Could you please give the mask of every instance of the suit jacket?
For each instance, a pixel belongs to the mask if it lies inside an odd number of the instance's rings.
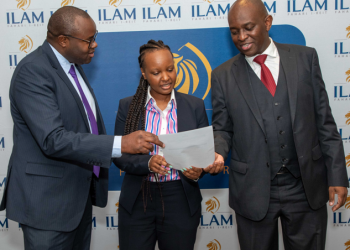
[[[229,204],[238,214],[255,221],[263,219],[268,210],[270,194],[270,179],[269,158],[266,134],[262,118],[251,87],[248,74],[248,65],[243,54],[238,54],[215,69],[212,73],[212,97],[213,111],[212,124],[214,129],[215,145],[215,151],[225,158],[232,149],[230,165],[229,192]],[[302,46],[275,43],[277,47],[282,65],[285,71],[288,92],[293,133],[302,179],[307,199],[312,209],[317,209],[323,206],[328,200],[328,186],[348,186],[348,181],[342,141],[332,115],[320,68],[317,54],[315,49]]]
[[[122,206],[131,214],[133,206],[140,191],[142,179],[150,173],[148,165],[151,155],[134,155],[124,154],[119,158],[114,158],[113,161],[117,167],[125,171],[125,176],[122,185],[120,197],[120,205]],[[186,131],[204,127],[209,125],[207,116],[203,100],[192,96],[176,92],[175,93],[175,97],[177,105],[177,120],[178,132]],[[186,194],[190,209],[191,215],[195,213],[201,205],[202,198],[199,187],[197,182],[189,179],[183,175],[181,171],[179,171],[180,177]],[[120,100],[115,126],[115,135],[124,135],[125,122],[130,105],[133,97],[132,96]],[[139,124],[139,129],[141,129],[141,118]]]
[[[94,205],[104,207],[107,201],[108,181],[108,169],[110,165],[114,137],[110,135],[91,135],[83,104],[76,90],[60,65],[49,44],[46,40],[41,46],[23,59],[18,65],[12,77],[10,89],[11,112],[14,124],[13,138],[14,144],[8,168],[6,187],[0,209],[7,209],[7,217],[18,222],[38,229],[60,231],[72,231],[77,227],[82,217],[88,197],[92,176],[93,165],[101,165],[100,177],[96,182],[96,198]],[[105,129],[97,101],[82,68],[77,66],[96,103],[96,118],[100,134],[105,134]]]

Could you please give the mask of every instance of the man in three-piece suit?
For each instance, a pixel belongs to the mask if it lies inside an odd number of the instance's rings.
[[[261,0],[237,0],[229,10],[228,21],[233,41],[240,53],[215,69],[212,74],[212,99],[213,111],[212,124],[214,128],[215,146],[216,152],[226,159],[231,149],[229,188],[229,204],[235,211],[240,245],[243,250],[250,249],[267,250],[278,249],[278,217],[281,221],[285,249],[296,250],[325,249],[327,223],[327,211],[325,203],[329,200],[330,205],[334,205],[334,195],[338,194],[338,202],[333,208],[334,212],[346,202],[348,181],[342,141],[333,118],[315,49],[302,46],[275,43],[269,36],[268,32],[272,24],[272,18],[267,12]]]
[[[6,209],[8,218],[20,223],[23,231],[25,249],[43,250],[48,249],[89,249],[91,236],[92,205],[103,207],[107,204],[108,182],[108,171],[112,157],[120,157],[122,153],[147,153],[154,148],[149,142],[163,146],[155,135],[142,131],[138,131],[126,136],[105,135],[105,129],[100,111],[93,91],[80,64],[90,63],[97,46],[95,39],[97,34],[95,23],[85,11],[70,6],[59,9],[51,17],[48,24],[47,40],[36,50],[24,58],[18,65],[12,77],[10,89],[11,112],[14,123],[13,139],[14,145],[8,169],[6,186],[0,209]]]

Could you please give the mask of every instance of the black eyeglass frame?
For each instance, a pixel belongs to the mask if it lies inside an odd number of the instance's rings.
[[[63,34],[61,35],[66,36],[72,38],[73,38],[89,43],[88,49],[89,47],[89,49],[91,48],[91,44],[94,42],[95,42],[98,32],[98,30],[96,30],[96,32],[94,36],[91,40],[87,40],[72,36],[71,35]],[[51,31],[47,31],[49,32],[53,35],[56,36],[60,36],[58,35],[54,35]]]

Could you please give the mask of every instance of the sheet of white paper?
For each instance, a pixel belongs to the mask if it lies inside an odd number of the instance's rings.
[[[188,168],[192,166],[200,168],[205,168],[214,162],[215,158],[214,145],[213,130],[211,125],[207,127],[173,134],[158,135],[159,139],[165,144],[165,148],[163,148],[163,152],[165,160],[172,166],[176,169]]]

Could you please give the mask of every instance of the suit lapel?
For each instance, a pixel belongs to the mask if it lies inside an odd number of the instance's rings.
[[[286,76],[286,80],[287,84],[289,101],[291,114],[292,124],[292,128],[294,125],[295,115],[296,111],[297,95],[298,88],[297,90],[298,76],[297,65],[296,58],[294,54],[290,52],[290,50],[288,46],[283,44],[275,43],[276,47],[277,47],[281,62],[283,68]]]
[[[179,92],[175,91],[175,96],[177,107],[177,126],[178,132],[182,132],[186,130],[184,127],[186,123],[187,125],[186,118],[186,108],[184,103],[181,97],[178,93]]]
[[[56,70],[56,72],[58,75],[67,86],[74,98],[79,109],[87,129],[87,131],[90,131],[90,129],[85,110],[82,102],[79,95],[66,74],[59,63],[57,59],[48,42],[46,40],[43,45],[43,49],[46,54],[47,54],[48,58],[51,63],[52,67]]]
[[[247,67],[248,66],[246,61],[244,55],[240,54],[237,60],[233,63],[232,69],[234,77],[241,92],[247,103],[253,114],[264,134],[266,135],[264,126],[262,118],[256,100],[254,96],[252,87],[250,81],[249,75]]]

